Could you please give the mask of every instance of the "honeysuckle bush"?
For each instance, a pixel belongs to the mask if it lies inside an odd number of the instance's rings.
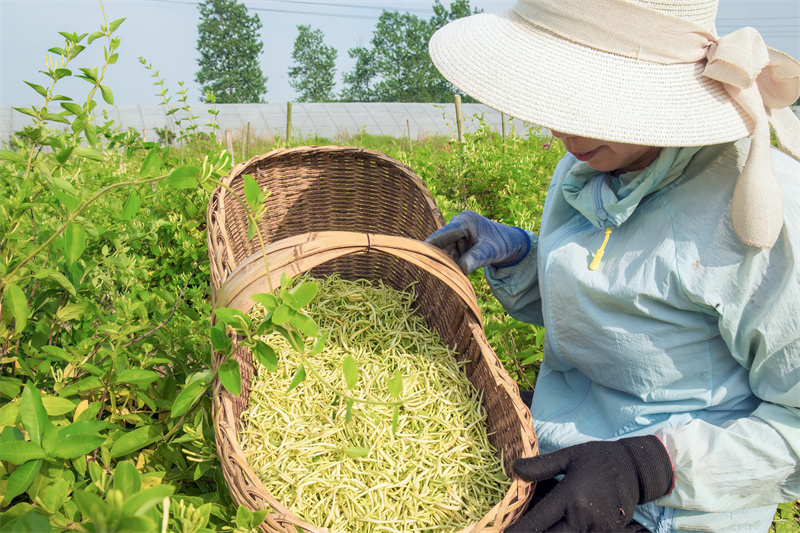
[[[186,149],[179,152],[144,141],[136,132],[123,130],[96,110],[98,98],[113,105],[113,90],[102,82],[107,68],[116,63],[120,40],[113,34],[125,19],[118,19],[89,34],[61,32],[63,45],[49,48],[41,83],[25,81],[38,96],[38,103],[15,110],[33,119],[0,154],[0,399],[0,519],[3,531],[253,531],[266,515],[233,505],[221,474],[214,444],[209,387],[217,375],[227,388],[239,387],[238,366],[226,360],[218,370],[212,366],[205,209],[211,191],[231,167],[231,156],[216,142],[213,111],[209,119],[212,133],[201,133],[189,106],[174,107],[162,88],[162,101],[172,108]],[[86,47],[103,45],[105,64],[93,67],[78,66]],[[87,91],[79,97],[59,93],[60,80],[71,77],[85,80]],[[264,195],[248,190],[247,204],[253,216],[263,213]],[[178,101],[185,105],[185,92],[178,91]]]

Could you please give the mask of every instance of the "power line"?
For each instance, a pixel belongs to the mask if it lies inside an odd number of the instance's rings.
[[[248,9],[254,11],[269,12],[295,14],[313,16],[324,16],[345,18],[367,20],[378,20],[378,16],[337,13],[330,13],[315,11],[299,11],[260,7],[255,7],[247,6]],[[360,8],[376,8],[388,11],[413,11],[410,9],[391,9],[379,8],[376,6],[360,6],[341,4],[330,4],[318,2],[285,0],[270,0],[273,1],[284,1],[291,4],[308,4],[320,6]],[[195,2],[179,0],[147,0],[153,2],[180,4],[189,5],[197,7],[199,4]],[[420,13],[429,13],[429,11],[413,10]]]

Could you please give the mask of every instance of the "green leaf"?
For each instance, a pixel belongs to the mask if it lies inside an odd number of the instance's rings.
[[[403,379],[402,374],[399,368],[396,368],[392,376],[387,380],[387,387],[389,391],[391,397],[395,398],[399,398],[402,393],[403,389]]]
[[[51,269],[44,269],[36,272],[34,276],[38,279],[43,279],[48,278],[53,280],[60,286],[66,290],[70,295],[75,296],[77,294],[73,284],[65,276],[59,272]]]
[[[232,346],[232,339],[226,334],[226,324],[220,320],[211,328],[210,337],[211,342],[214,349],[225,354],[229,354]]]
[[[20,404],[20,413],[23,425],[27,430],[32,443],[37,445],[41,444],[41,440],[46,423],[48,422],[47,413],[43,405],[40,391],[29,382],[26,382],[22,394]]]
[[[347,455],[353,458],[359,458],[367,456],[369,453],[369,448],[361,447],[348,447],[346,450]]]
[[[91,148],[82,146],[78,146],[74,148],[73,154],[84,158],[99,162],[104,162],[105,156],[100,152]]]
[[[64,234],[65,242],[65,252],[67,263],[71,264],[75,263],[82,254],[85,248],[86,240],[86,235],[85,231],[81,225],[70,222],[67,227]]]
[[[39,118],[39,114],[31,108],[12,108],[15,110],[21,113],[35,118]]]
[[[298,302],[294,295],[289,292],[282,291],[280,295],[281,301],[290,308],[295,311],[302,309]]]
[[[163,165],[163,161],[156,150],[150,150],[145,157],[139,173],[139,178],[143,178],[157,176],[160,170]]]
[[[18,404],[8,402],[0,407],[0,427],[5,426],[12,426],[21,423],[20,408]]]
[[[115,466],[113,481],[113,488],[119,490],[126,495],[132,495],[138,493],[141,488],[141,475],[134,465],[129,461],[121,461]]]
[[[124,383],[140,385],[147,385],[157,380],[160,376],[156,372],[148,370],[132,368],[128,368],[119,373],[116,379],[117,383]]]
[[[54,192],[56,196],[68,212],[71,213],[80,205],[80,200],[74,196],[61,190],[55,190]]]
[[[298,385],[306,378],[306,372],[304,367],[305,366],[301,364],[298,368],[287,391],[287,393],[294,389]]]
[[[197,167],[188,165],[184,165],[173,170],[167,178],[166,180],[167,184],[176,189],[185,189],[197,187],[198,182],[198,176],[201,170]]]
[[[319,332],[317,326],[313,319],[310,317],[296,312],[290,319],[289,323],[307,336],[312,337],[319,337]]]
[[[302,308],[306,307],[313,299],[316,295],[318,291],[318,284],[315,282],[304,282],[296,288],[291,291],[299,307]]]
[[[291,330],[285,328],[280,326],[275,326],[275,330],[285,338],[290,344],[295,351],[299,353],[304,353],[305,347],[303,341],[299,338],[297,334]]]
[[[92,311],[91,305],[87,302],[82,301],[66,305],[56,312],[56,319],[61,322],[67,322],[84,316],[84,315]]]
[[[258,528],[259,525],[263,523],[268,513],[268,511],[264,509],[257,511],[253,513],[253,517],[251,521],[251,528],[254,529]]]
[[[68,386],[58,393],[60,397],[68,397],[77,394],[83,394],[94,389],[99,389],[103,387],[103,383],[95,376],[90,376],[79,380],[79,381]]]
[[[106,437],[98,435],[75,434],[77,435],[69,435],[60,440],[57,449],[53,452],[53,456],[64,459],[70,459],[77,458],[90,453],[102,445],[105,441]]]
[[[43,507],[48,513],[53,514],[57,512],[65,503],[66,498],[68,491],[68,486],[66,481],[63,477],[55,480],[55,482],[48,486],[48,487],[44,494],[43,502]]]
[[[45,121],[49,121],[66,124],[71,124],[69,120],[63,116],[59,114],[53,113],[45,113],[43,118]]]
[[[190,409],[205,392],[208,386],[207,382],[201,381],[196,381],[191,383],[181,390],[173,402],[170,417],[175,418],[181,416]]]
[[[102,520],[105,516],[105,504],[101,498],[94,493],[84,490],[74,490],[72,497],[84,518],[92,522]]]
[[[120,216],[120,220],[130,220],[133,216],[138,210],[141,205],[142,201],[140,193],[135,189],[131,189],[130,193],[122,212]]]
[[[237,510],[236,520],[236,524],[237,528],[252,530],[251,523],[253,517],[253,513],[245,506],[240,504]]]
[[[41,445],[45,453],[47,458],[51,458],[59,444],[59,433],[53,423],[48,420],[45,424],[45,426],[42,438]]]
[[[257,360],[271,372],[277,371],[278,365],[278,360],[274,348],[268,344],[262,341],[257,339],[252,350]]]
[[[272,312],[277,308],[280,304],[279,300],[273,294],[265,293],[251,295],[251,299],[261,304],[265,307],[267,311]]]
[[[219,308],[214,310],[214,312],[217,318],[233,329],[239,332],[243,332],[250,329],[252,326],[251,318],[246,314],[236,309],[230,308]]]
[[[289,321],[295,313],[290,307],[284,304],[282,304],[277,307],[272,316],[272,320],[273,324],[283,324]]]
[[[89,80],[97,84],[98,78],[98,68],[96,67],[92,68],[83,67],[79,68],[84,75],[85,79]],[[55,69],[58,70],[60,69]]]
[[[114,458],[123,456],[141,449],[160,439],[162,435],[158,426],[154,424],[135,429],[124,434],[112,444],[109,457]]]
[[[230,358],[219,366],[219,379],[223,386],[233,395],[238,396],[241,394],[241,377],[239,365],[237,361]]]
[[[112,105],[114,104],[114,98],[112,90],[108,86],[101,84],[100,87],[103,99],[107,104]]]
[[[7,150],[0,150],[0,160],[6,160],[11,161],[15,163],[24,164],[26,163],[25,159],[18,153]]]
[[[75,410],[76,406],[72,401],[64,398],[53,396],[43,396],[41,399],[43,406],[48,416],[60,416],[71,412]]]
[[[343,363],[343,372],[347,388],[351,390],[354,388],[358,380],[358,371],[356,363],[352,355],[349,354],[345,356]]]
[[[73,59],[83,51],[87,47],[80,45],[75,44],[77,45],[73,46],[70,52],[69,56],[70,60]]]
[[[64,165],[71,155],[74,149],[74,146],[70,146],[63,150],[59,151],[56,155],[56,159],[59,164]]]
[[[16,465],[21,465],[28,461],[45,458],[44,450],[39,445],[29,441],[13,440],[3,443],[0,447],[0,460],[6,461]]]
[[[52,531],[48,519],[41,514],[34,508],[29,508],[23,515],[9,523],[10,529],[6,529],[6,524],[4,520],[2,532],[17,533],[51,533]]]
[[[94,146],[96,143],[96,139],[97,135],[96,128],[90,121],[86,126],[85,131],[86,138],[90,145]]]
[[[84,420],[75,422],[64,427],[59,430],[59,439],[64,439],[71,435],[85,435],[90,434],[94,435],[110,426],[109,422],[98,420]]]
[[[127,20],[124,18],[114,20],[110,25],[109,30],[110,33],[114,33],[119,26],[121,25],[124,20]]]
[[[87,44],[91,44],[96,39],[104,36],[104,33],[100,31],[95,31],[88,37]]]
[[[16,333],[20,333],[25,327],[27,323],[27,318],[30,312],[26,297],[23,291],[17,284],[9,283],[5,299],[4,306],[12,315],[16,323],[15,329]]]
[[[72,102],[64,102],[60,103],[61,107],[71,114],[78,116],[84,113],[84,109],[80,106]]]
[[[88,123],[88,115],[84,112],[77,116],[73,121],[71,125],[72,131],[76,133],[83,131]]]
[[[316,340],[309,353],[309,356],[313,356],[321,353],[324,348],[326,342],[329,335],[329,333],[327,330],[323,335]]]
[[[7,504],[17,496],[24,493],[39,473],[42,465],[42,459],[35,459],[23,463],[13,472],[9,475],[5,496],[3,503]]]
[[[46,98],[47,96],[47,90],[43,87],[39,85],[26,81],[23,82],[27,84],[27,85],[34,89],[38,94]],[[61,55],[63,54],[58,54]]]
[[[252,212],[258,208],[259,201],[264,195],[255,179],[251,176],[247,174],[243,174],[245,199]]]

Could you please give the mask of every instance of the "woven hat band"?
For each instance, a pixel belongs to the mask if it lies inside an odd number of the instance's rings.
[[[520,22],[544,29],[569,41],[621,56],[663,64],[690,63],[700,61],[706,56],[708,48],[717,38],[713,30],[709,30],[692,21],[625,0],[529,0],[519,0],[512,10],[512,15]]]

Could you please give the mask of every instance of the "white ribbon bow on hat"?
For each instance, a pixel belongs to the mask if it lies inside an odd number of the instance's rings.
[[[741,241],[759,247],[770,248],[775,244],[783,224],[783,203],[781,190],[774,173],[770,151],[770,124],[772,124],[779,147],[800,161],[800,122],[790,108],[800,93],[800,65],[790,57],[767,47],[759,33],[754,28],[744,28],[720,38],[710,46],[704,75],[721,82],[728,93],[754,121],[751,144],[745,165],[735,187],[731,208],[733,227]]]
[[[800,63],[789,56],[766,46],[759,33],[754,28],[744,28],[722,37],[694,22],[625,0],[541,0],[531,1],[519,0],[514,9],[515,14],[527,23],[542,27],[568,40],[608,52],[645,61],[668,64],[708,61],[703,74],[707,77],[719,81],[733,100],[739,105],[752,121],[750,151],[736,185],[731,206],[732,226],[743,243],[769,249],[775,244],[783,226],[783,205],[782,192],[775,176],[770,151],[770,123],[773,127],[780,148],[800,162],[800,121],[790,108],[800,95]]]

